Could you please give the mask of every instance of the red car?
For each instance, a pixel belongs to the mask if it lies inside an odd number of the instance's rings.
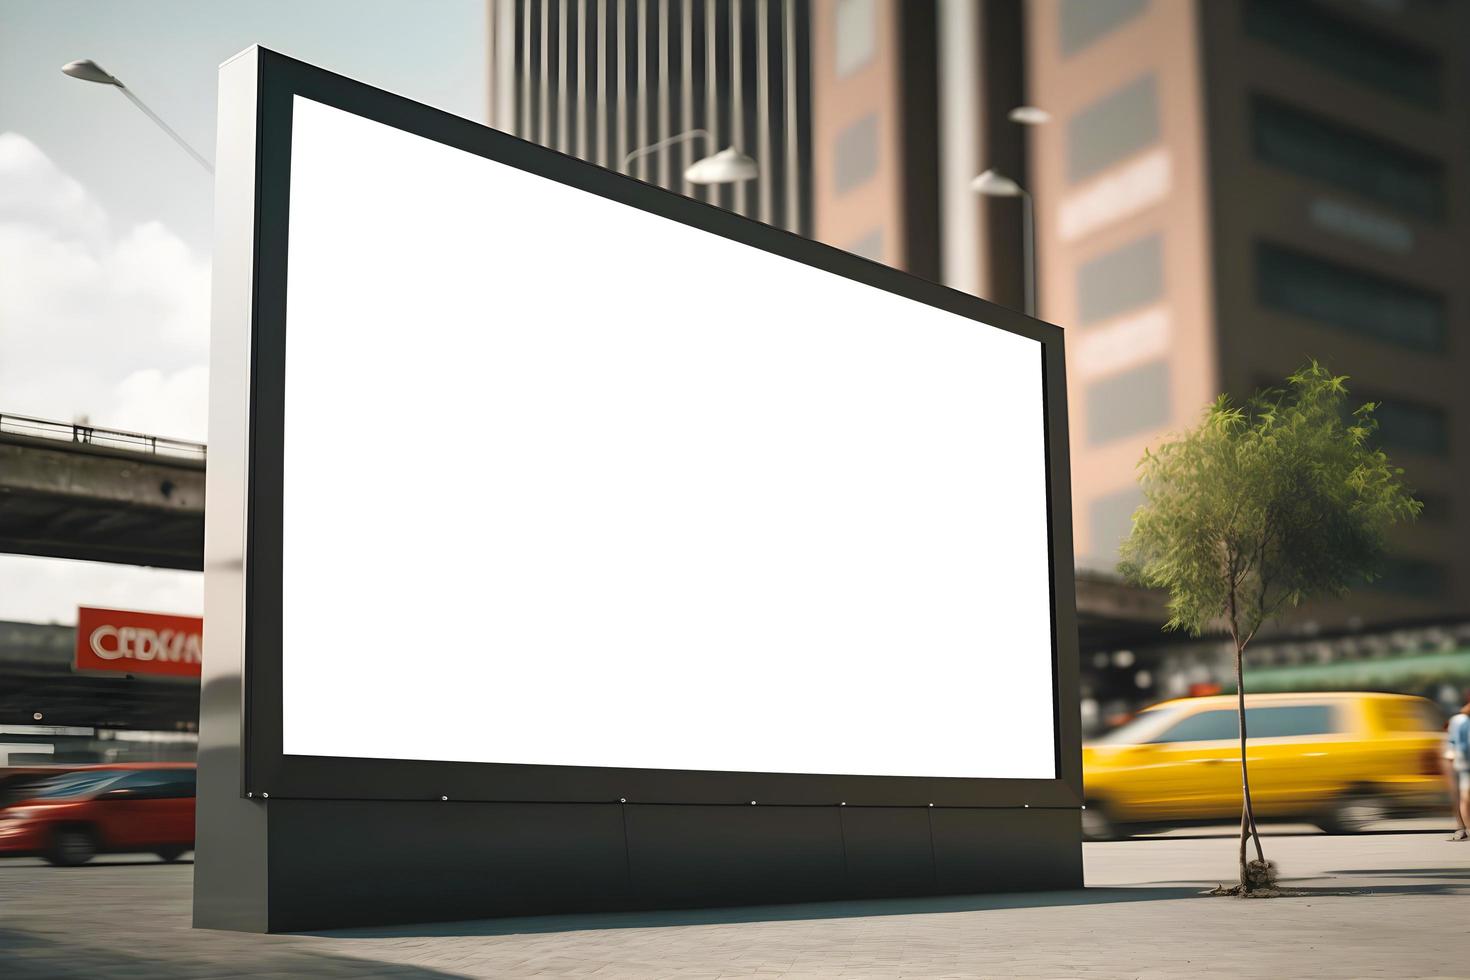
[[[39,855],[55,865],[82,865],[98,853],[151,852],[168,862],[175,860],[194,847],[196,768],[189,764],[139,764],[135,765],[91,767],[51,777],[26,789],[26,798],[0,808],[0,856]]]

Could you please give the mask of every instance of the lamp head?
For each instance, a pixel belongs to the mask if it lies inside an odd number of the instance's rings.
[[[1050,121],[1051,117],[1047,111],[1039,107],[1024,105],[1013,108],[1008,114],[1008,119],[1013,122],[1024,125],[1041,125]]]
[[[111,85],[122,88],[122,83],[90,59],[84,59],[71,62],[62,67],[63,73],[71,77],[90,82]]]
[[[684,177],[693,184],[718,184],[739,182],[753,179],[758,176],[758,166],[755,160],[733,147],[728,147],[714,154],[696,161],[685,170]]]
[[[1014,180],[992,168],[986,170],[971,181],[971,189],[980,194],[991,197],[1016,197],[1021,195],[1023,191],[1019,184]]]

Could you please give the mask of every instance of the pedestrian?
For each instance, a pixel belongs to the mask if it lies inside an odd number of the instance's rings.
[[[1458,778],[1455,766],[1455,753],[1450,741],[1448,721],[1441,727],[1445,734],[1440,755],[1440,767],[1448,792],[1447,798],[1454,818],[1456,828],[1449,840],[1458,841],[1470,839],[1470,834],[1463,819],[1460,806]]]
[[[1465,693],[1465,703],[1457,714],[1450,719],[1446,729],[1447,754],[1450,760],[1452,776],[1452,802],[1456,809],[1457,830],[1450,840],[1459,841],[1470,840],[1470,803],[1470,690]]]

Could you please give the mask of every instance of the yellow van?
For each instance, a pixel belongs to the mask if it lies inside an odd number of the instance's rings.
[[[1247,695],[1248,764],[1256,819],[1309,821],[1330,833],[1358,833],[1386,817],[1447,805],[1446,786],[1439,765],[1443,724],[1438,709],[1426,699],[1394,694],[1334,693]],[[1236,702],[1234,695],[1177,700],[1158,704],[1083,748],[1085,801],[1082,826],[1088,839],[1112,839],[1142,830],[1195,823],[1239,821],[1241,809],[1241,784]]]

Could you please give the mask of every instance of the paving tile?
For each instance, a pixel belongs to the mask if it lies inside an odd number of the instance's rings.
[[[71,871],[24,860],[0,861],[0,967],[4,980],[55,978],[377,977],[416,980],[447,977],[589,977],[606,980],[735,978],[933,980],[948,977],[1174,977],[1209,974],[1247,977],[1463,977],[1469,974],[1470,848],[1447,843],[1440,834],[1395,834],[1352,838],[1268,837],[1268,852],[1306,895],[1254,903],[1200,896],[1234,866],[1229,839],[1170,838],[1086,846],[1088,891],[1032,895],[979,896],[948,902],[944,912],[929,911],[922,900],[869,903],[740,910],[727,922],[641,916],[637,927],[616,928],[606,916],[527,921],[523,932],[507,933],[497,924],[468,922],[414,929],[352,930],[309,936],[261,936],[193,929],[189,925],[190,867],[114,862]]]

